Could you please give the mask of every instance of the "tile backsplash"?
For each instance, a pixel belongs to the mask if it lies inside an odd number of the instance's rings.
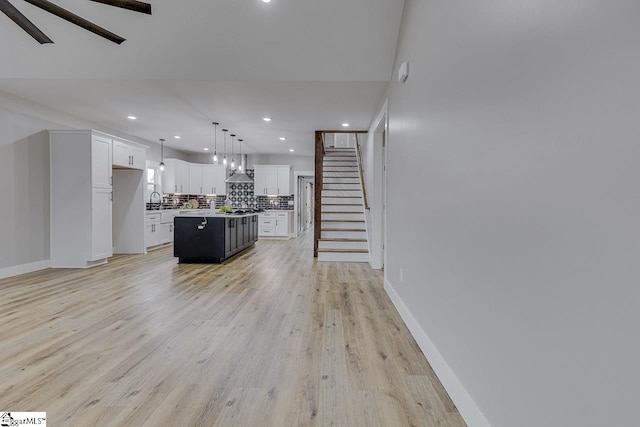
[[[234,208],[241,208],[244,206],[254,208],[280,210],[293,210],[293,204],[294,196],[254,196],[254,183],[241,184],[227,184],[227,195],[210,196],[198,195],[174,194],[164,194],[162,198],[162,203],[160,207],[153,205],[155,209],[177,209],[182,208],[184,204],[193,199],[197,200],[199,204],[199,209],[210,209],[212,205],[217,209],[224,205],[226,199],[228,198]],[[254,169],[247,169],[246,173],[252,178],[254,177]],[[151,209],[152,204],[147,203],[147,210]]]
[[[153,209],[180,209],[190,200],[194,199],[198,201],[198,209],[210,209],[212,205],[216,208],[220,207],[224,204],[225,196],[208,196],[198,195],[176,194],[164,194],[162,198],[162,202],[160,206],[156,204],[147,203],[147,210]]]
[[[234,208],[241,208],[244,204],[248,207],[264,209],[285,210],[292,210],[294,205],[289,205],[289,201],[294,201],[294,196],[254,196],[254,183],[247,183],[245,184],[227,184],[227,196]],[[254,169],[247,169],[246,172],[251,178],[254,178]]]

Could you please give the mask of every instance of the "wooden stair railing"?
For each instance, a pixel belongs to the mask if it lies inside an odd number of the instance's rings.
[[[325,152],[324,143],[324,132],[320,131],[315,131],[315,178],[314,219],[314,257],[318,256],[319,241],[321,237],[322,212],[322,198],[323,176],[323,165]]]
[[[367,197],[365,180],[364,177],[364,172],[361,153],[359,141],[357,132],[355,135],[356,141],[356,147],[358,162],[358,166],[360,175],[362,191],[363,193],[364,207],[366,210],[370,210]]]

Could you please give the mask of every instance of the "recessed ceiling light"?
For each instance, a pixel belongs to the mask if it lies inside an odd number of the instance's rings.
[[[348,127],[351,125],[348,123],[342,123],[342,127]]]
[[[293,149],[288,150],[291,152],[292,152],[296,151]]]
[[[270,122],[272,119],[269,117],[265,117],[262,119],[266,122]]]
[[[204,151],[209,151],[209,148],[204,148]]]
[[[285,137],[282,137],[278,138],[282,141],[284,141],[288,139]]]
[[[138,118],[135,116],[130,115],[129,117],[128,115],[128,119],[132,120],[136,120]]]
[[[269,3],[272,1],[270,0],[261,0],[265,3]]]
[[[181,136],[177,135],[173,137],[176,139],[181,139]]]

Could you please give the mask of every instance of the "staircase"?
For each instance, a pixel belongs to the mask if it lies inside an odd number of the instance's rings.
[[[318,261],[357,262],[369,262],[369,255],[364,210],[362,185],[359,170],[356,150],[352,148],[328,148],[325,153],[323,163],[323,179],[321,213],[321,232],[318,244]]]

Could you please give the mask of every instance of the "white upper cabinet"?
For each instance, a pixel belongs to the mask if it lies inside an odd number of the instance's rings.
[[[290,167],[279,167],[277,170],[277,194],[285,196],[291,195],[291,176],[292,176]]]
[[[165,159],[165,170],[162,174],[162,192],[166,194],[177,193],[183,193],[193,195],[222,195],[226,194],[226,168],[224,165],[198,164],[188,163],[177,159]]]
[[[255,173],[254,178],[254,193],[256,196],[265,195],[290,195],[291,183],[291,166],[287,165],[255,165],[254,168]]]
[[[112,169],[111,152],[112,140],[101,136],[92,135],[91,148],[91,171],[92,187],[97,188],[112,188]]]
[[[146,161],[146,151],[132,144],[117,140],[113,140],[113,166],[134,169],[138,169],[142,170],[145,169]]]
[[[204,194],[203,189],[203,178],[204,166],[196,164],[189,164],[189,189],[188,193],[193,195],[198,194]]]
[[[170,193],[185,193],[189,192],[189,163],[183,161],[178,159],[165,159],[165,170],[162,174],[162,181],[163,193],[167,194]]]
[[[203,165],[203,190],[204,194],[218,195],[222,195],[226,194],[226,167],[223,165]]]

